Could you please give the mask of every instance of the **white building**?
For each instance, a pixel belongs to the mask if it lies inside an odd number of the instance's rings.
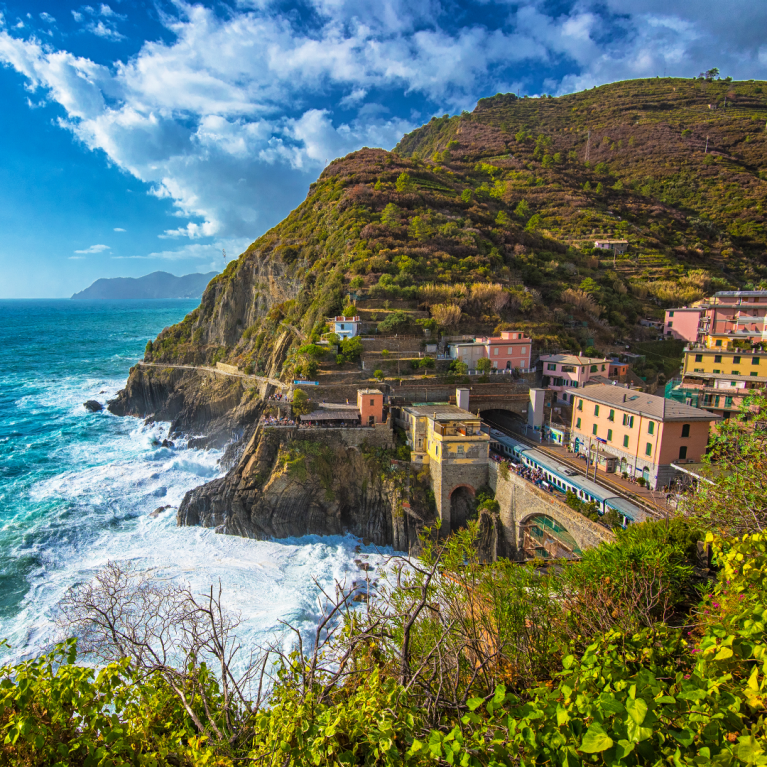
[[[350,338],[359,335],[360,320],[359,316],[346,317],[344,316],[336,316],[327,320],[331,325],[333,333],[337,334],[341,339]]]

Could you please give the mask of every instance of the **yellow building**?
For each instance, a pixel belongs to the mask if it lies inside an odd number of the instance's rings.
[[[714,345],[709,346],[709,339],[714,343],[717,339],[713,336],[708,336],[706,345],[691,345],[686,348],[682,372],[683,376],[696,373],[732,376],[743,376],[756,378],[767,375],[767,351],[749,349],[739,349],[728,346],[718,347]]]
[[[456,406],[435,404],[402,407],[402,415],[413,462],[428,464],[433,461],[443,464],[448,463],[463,464],[486,463],[489,457],[489,448],[490,436],[481,431],[481,421],[479,417]]]

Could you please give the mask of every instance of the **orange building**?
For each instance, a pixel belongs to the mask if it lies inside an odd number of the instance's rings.
[[[361,423],[364,427],[384,422],[383,413],[383,393],[377,389],[362,389],[357,391],[357,406],[360,412]]]
[[[666,485],[676,474],[673,464],[699,461],[707,448],[710,423],[721,419],[711,412],[658,396],[642,393],[615,385],[594,385],[583,388],[574,397],[571,428],[571,446],[575,452],[596,457],[598,464],[608,470],[644,478],[652,489]]]

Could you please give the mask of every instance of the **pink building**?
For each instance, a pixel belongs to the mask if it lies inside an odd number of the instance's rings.
[[[521,331],[502,331],[499,337],[478,337],[472,342],[450,344],[448,348],[451,358],[463,361],[472,369],[476,369],[476,362],[483,357],[487,357],[491,360],[493,369],[504,370],[512,370],[516,368],[526,370],[530,369],[530,364],[532,349],[532,339]]]
[[[361,389],[357,391],[357,406],[360,412],[360,418],[362,426],[372,426],[384,422],[383,411],[383,401],[384,397],[383,392],[377,389]]]
[[[664,336],[690,342],[695,342],[698,337],[700,322],[705,310],[699,307],[693,308],[684,307],[675,309],[666,310],[663,330]]]
[[[562,354],[540,356],[538,363],[542,365],[542,386],[557,392],[557,401],[565,403],[571,403],[575,395],[574,390],[584,387],[589,381],[601,377],[607,382],[611,361],[603,358],[591,358],[578,355]]]
[[[723,291],[717,293],[712,297],[699,302],[696,306],[672,309],[665,312],[664,336],[686,340],[692,343],[699,341],[706,335],[723,335],[733,333],[747,333],[757,341],[765,340],[765,317],[767,317],[767,291]]]

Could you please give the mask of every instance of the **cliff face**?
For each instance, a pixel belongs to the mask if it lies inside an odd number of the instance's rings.
[[[259,429],[251,439],[236,467],[225,476],[186,493],[176,519],[180,525],[199,525],[216,528],[219,532],[259,539],[274,537],[280,538],[313,534],[337,534],[350,533],[377,544],[415,553],[419,547],[418,532],[426,525],[434,521],[426,512],[401,508],[401,479],[388,473],[390,462],[379,462],[374,455],[345,445],[328,434],[318,435],[323,442],[301,440],[307,434],[283,429]]]
[[[232,440],[233,433],[238,433],[258,421],[263,405],[259,392],[243,379],[174,368],[155,368],[136,365],[131,371],[126,386],[107,406],[111,413],[121,416],[134,416],[157,421],[171,422],[170,436],[186,435],[195,438],[194,446],[220,447]]]

